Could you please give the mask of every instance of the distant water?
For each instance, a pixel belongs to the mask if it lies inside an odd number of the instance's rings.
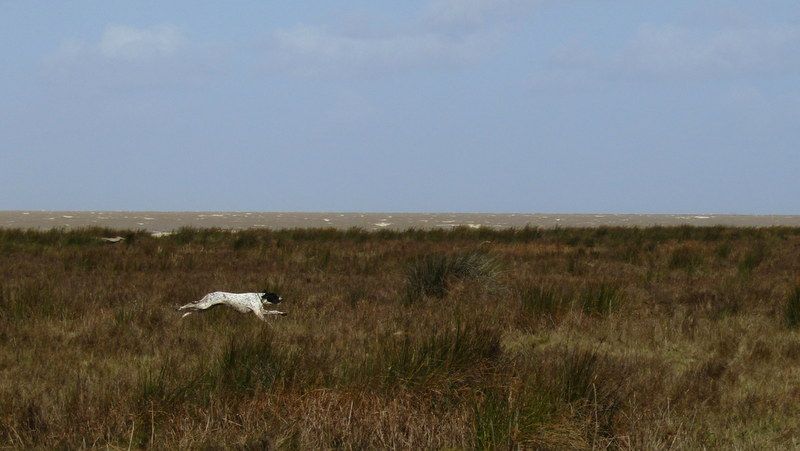
[[[800,227],[800,216],[746,215],[679,215],[647,214],[636,215],[626,214],[498,214],[468,213],[344,213],[260,212],[123,212],[89,211],[72,212],[66,211],[0,211],[0,227],[11,228],[38,229],[63,228],[67,229],[96,226],[120,229],[139,229],[157,233],[166,233],[185,226],[204,228],[214,227],[236,230],[255,228],[279,229],[286,228],[311,228],[330,227],[340,229],[358,227],[368,230],[392,229],[401,230],[410,228],[429,229],[447,229],[460,226],[475,228],[520,228],[526,226],[549,228],[560,227],[635,226],[641,227],[657,225],[668,226],[682,225],[705,226],[720,225],[746,227],[785,226]]]

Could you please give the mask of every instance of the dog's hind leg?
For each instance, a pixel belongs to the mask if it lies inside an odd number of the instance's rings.
[[[186,304],[178,308],[179,311],[188,310],[197,311],[206,309],[216,304],[209,298],[208,294],[201,299],[197,301]]]
[[[195,304],[187,304],[178,308],[178,311],[182,311],[189,310],[180,317],[184,318],[196,312],[202,310]]]
[[[185,318],[193,313],[209,308],[211,305],[209,301],[205,297],[200,300],[195,302],[189,303],[178,308],[178,311],[182,311],[189,310],[180,317]]]

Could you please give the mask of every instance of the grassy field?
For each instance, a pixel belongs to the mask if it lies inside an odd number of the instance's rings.
[[[153,238],[144,233],[96,229],[43,232],[0,229],[0,445],[19,447],[183,447],[224,446],[298,448],[698,448],[703,447],[780,448],[800,446],[800,229],[785,229],[683,228],[634,228],[417,231],[303,230],[230,232],[184,229],[169,237]],[[181,320],[174,307],[198,299],[208,291],[259,291],[265,289],[281,293],[288,316],[270,318],[267,323],[221,307]],[[96,237],[125,234],[122,244],[105,244]]]

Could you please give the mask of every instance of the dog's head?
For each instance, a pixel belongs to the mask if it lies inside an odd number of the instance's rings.
[[[273,292],[263,291],[261,297],[262,303],[274,304],[278,304],[279,303],[283,300],[282,297],[277,294]]]

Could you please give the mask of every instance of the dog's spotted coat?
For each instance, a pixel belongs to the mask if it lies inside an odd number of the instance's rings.
[[[226,305],[242,313],[253,312],[262,322],[266,320],[265,315],[286,315],[285,312],[274,310],[267,310],[264,306],[277,304],[281,302],[282,298],[278,295],[272,292],[264,292],[256,293],[243,293],[213,292],[206,295],[198,301],[181,306],[178,310],[182,311],[189,310],[181,318],[185,317],[195,312],[207,309],[216,305]]]

